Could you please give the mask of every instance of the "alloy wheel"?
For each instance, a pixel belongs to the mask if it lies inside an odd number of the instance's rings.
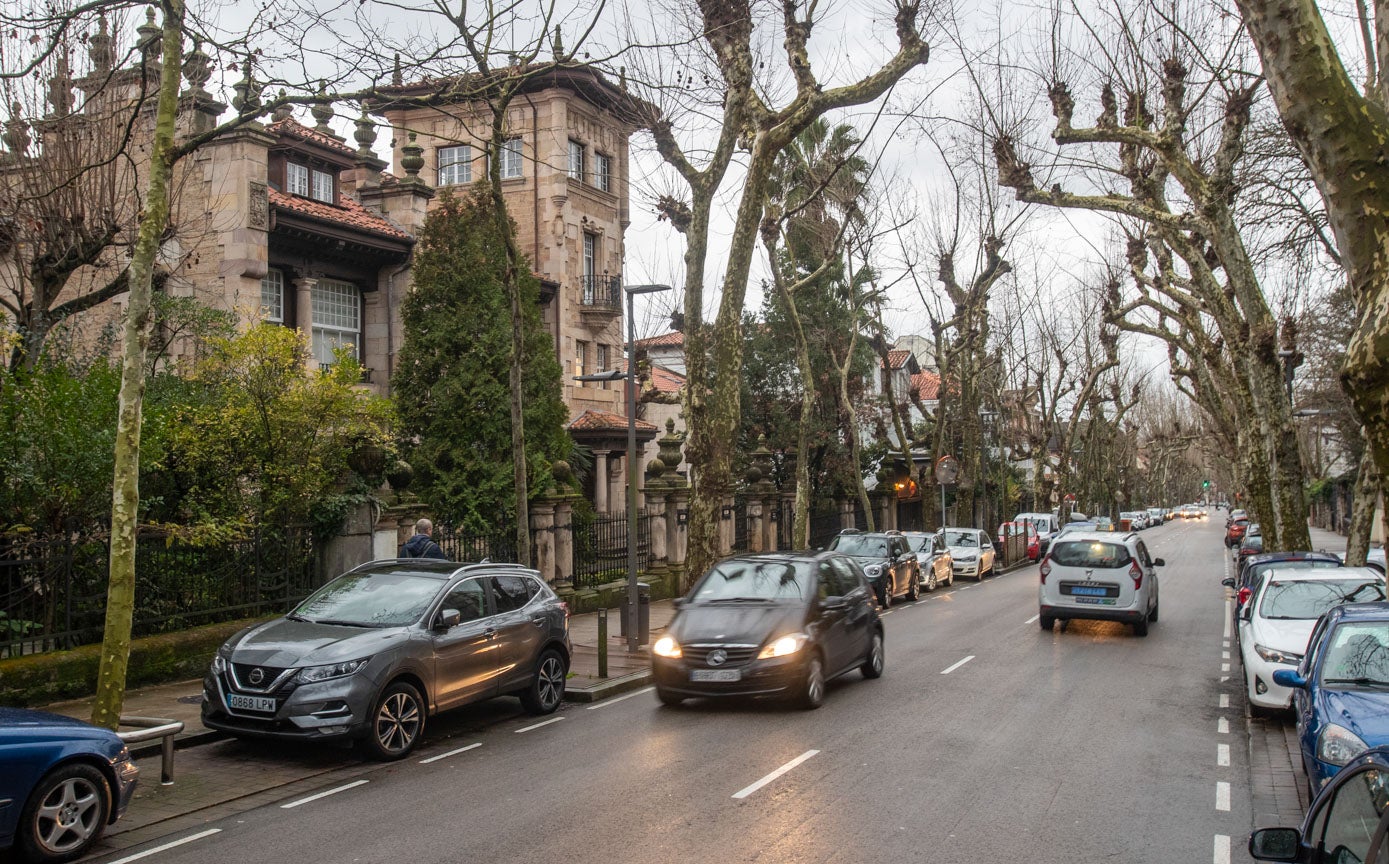
[[[70,777],[51,790],[35,812],[34,838],[50,854],[61,855],[76,850],[101,829],[101,791],[86,777]]]
[[[420,729],[421,715],[420,706],[408,693],[396,692],[389,695],[381,704],[376,721],[376,737],[382,749],[389,753],[399,753],[409,749]]]
[[[807,670],[804,699],[805,705],[812,708],[817,707],[822,703],[824,695],[824,680],[822,664],[818,656],[810,659]]]
[[[539,702],[543,710],[547,712],[556,707],[563,696],[565,677],[564,665],[558,657],[551,654],[544,660],[538,672],[538,690]]]
[[[882,673],[884,666],[884,647],[882,637],[876,634],[874,634],[870,658],[870,663],[874,672],[879,675]]]

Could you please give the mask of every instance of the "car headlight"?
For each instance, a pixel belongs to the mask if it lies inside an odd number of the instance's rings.
[[[966,563],[974,562],[978,556],[974,554],[963,555],[963,554],[955,556],[955,560]]]
[[[883,569],[882,565],[878,564],[871,564],[865,566],[864,570],[866,575],[871,577],[880,575]]]
[[[1319,761],[1336,766],[1343,766],[1368,749],[1366,744],[1357,736],[1349,730],[1336,724],[1328,724],[1318,736],[1317,749],[1317,757]]]
[[[300,668],[298,678],[301,683],[312,683],[337,678],[349,676],[361,669],[368,662],[369,657],[333,664]]]
[[[1254,646],[1255,653],[1266,662],[1293,665],[1299,664],[1303,659],[1301,655],[1290,652],[1281,651],[1263,646],[1256,643]]]
[[[670,636],[663,636],[655,642],[652,648],[653,653],[659,656],[673,659],[682,657],[682,650],[676,641]]]
[[[809,639],[809,635],[802,633],[794,633],[779,638],[766,645],[758,655],[758,659],[766,659],[791,655],[802,649]]]
[[[219,675],[226,672],[228,664],[227,658],[220,653],[213,657],[211,665],[211,672],[215,675]]]

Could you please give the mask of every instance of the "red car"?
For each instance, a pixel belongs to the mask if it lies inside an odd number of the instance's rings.
[[[1231,520],[1227,527],[1225,542],[1226,547],[1236,547],[1241,543],[1249,526],[1249,522],[1245,517]]]
[[[1025,533],[1025,546],[1027,559],[1031,562],[1039,560],[1041,556],[1041,540],[1035,525],[1029,521],[1009,522],[1001,523],[997,534],[1000,551],[1009,536]]]

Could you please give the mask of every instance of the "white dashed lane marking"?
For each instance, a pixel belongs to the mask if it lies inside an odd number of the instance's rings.
[[[115,860],[109,864],[125,864],[174,848],[221,832],[221,829],[213,828],[137,853]]]
[[[281,805],[281,809],[291,809],[347,790],[367,784],[368,780],[362,779],[337,787],[330,789]]]
[[[741,800],[746,798],[760,789],[793,769],[804,762],[818,754],[820,750],[809,750],[750,785],[733,794],[732,798]]]
[[[975,655],[969,655],[953,664],[942,671],[940,674],[947,675],[963,666],[975,658]]]
[[[563,720],[566,718],[562,717],[556,717],[519,729],[515,730],[516,734],[525,733]]]

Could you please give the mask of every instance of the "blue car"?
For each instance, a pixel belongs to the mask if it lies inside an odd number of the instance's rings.
[[[1251,857],[1261,861],[1295,862],[1299,864],[1341,864],[1345,862],[1383,862],[1386,858],[1385,843],[1389,817],[1389,747],[1368,750],[1348,763],[1312,802],[1299,828],[1281,827],[1259,829],[1251,834],[1248,846]]]
[[[1347,603],[1329,610],[1317,621],[1300,668],[1275,671],[1274,682],[1293,688],[1293,705],[1296,715],[1302,762],[1314,795],[1344,766],[1371,747],[1389,745],[1389,602]]]
[[[106,825],[114,823],[125,811],[133,794],[139,773],[124,742],[115,733],[72,718],[38,711],[0,707],[0,851],[15,847],[20,861],[61,862],[80,857],[100,836]]]

